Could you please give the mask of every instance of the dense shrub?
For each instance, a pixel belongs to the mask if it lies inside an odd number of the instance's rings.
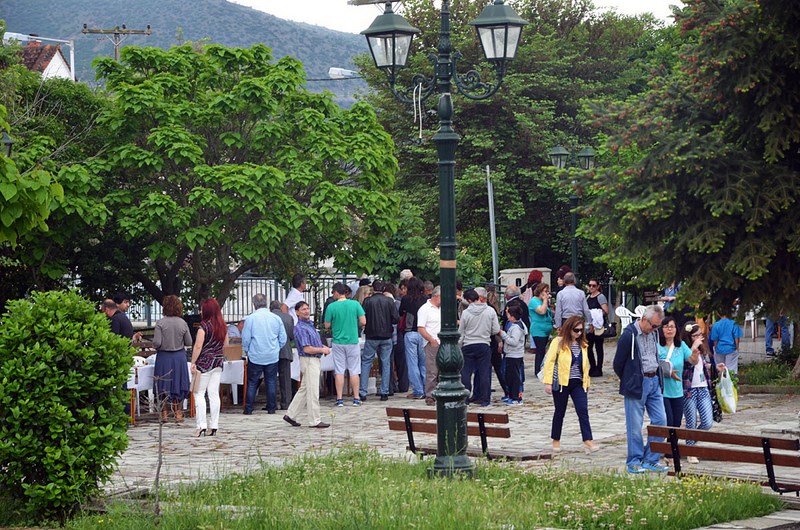
[[[124,385],[131,365],[130,340],[112,334],[107,317],[97,311],[90,302],[73,292],[34,292],[29,299],[10,302],[0,324],[0,493],[17,500],[28,515],[38,519],[58,519],[62,521],[90,496],[98,492],[100,483],[109,477],[116,458],[127,446]]]

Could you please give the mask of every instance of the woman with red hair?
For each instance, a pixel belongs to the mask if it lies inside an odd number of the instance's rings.
[[[213,436],[217,433],[220,408],[219,385],[224,362],[224,354],[223,349],[228,341],[226,324],[222,316],[220,306],[216,299],[210,298],[203,301],[201,308],[201,315],[202,319],[197,334],[192,356],[191,370],[194,377],[199,377],[199,381],[194,387],[194,394],[197,430],[195,436],[205,436],[210,428],[209,436]],[[208,391],[210,410],[210,421],[206,421],[206,406],[205,395]]]

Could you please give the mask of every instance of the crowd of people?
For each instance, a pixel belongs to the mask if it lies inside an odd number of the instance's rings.
[[[345,376],[353,390],[352,406],[359,407],[369,396],[368,375],[375,361],[380,364],[380,384],[375,397],[384,402],[397,393],[435,406],[438,375],[436,356],[440,346],[442,296],[440,288],[404,270],[398,283],[365,279],[353,284],[336,283],[323,309],[321,322],[314,324],[306,298],[306,276],[295,274],[287,298],[269,303],[263,293],[253,296],[253,311],[240,326],[226,326],[218,302],[212,298],[202,302],[200,327],[193,342],[177,296],[166,296],[163,301],[164,317],[156,323],[153,342],[157,352],[155,371],[158,392],[164,404],[160,420],[167,421],[171,412],[179,423],[184,420],[181,402],[192,392],[196,405],[196,436],[215,436],[219,427],[219,387],[229,335],[241,335],[242,348],[248,359],[244,414],[252,415],[261,378],[265,381],[267,414],[285,409],[284,420],[293,427],[302,426],[298,419],[304,410],[309,428],[327,428],[320,415],[321,357],[331,355],[337,408],[345,406]],[[590,378],[603,376],[604,356],[603,342],[609,323],[609,305],[597,278],[587,281],[588,295],[576,285],[576,276],[565,266],[556,273],[556,286],[544,283],[541,271],[533,270],[524,286],[507,285],[502,311],[494,286],[465,289],[457,281],[456,294],[459,345],[464,359],[461,377],[473,406],[490,406],[493,370],[502,391],[502,404],[521,405],[525,382],[524,353],[534,353],[534,369],[554,403],[551,434],[553,452],[561,451],[561,434],[568,403],[571,398],[587,455],[600,449],[593,441],[589,410]],[[645,411],[652,425],[685,426],[689,428],[711,429],[714,413],[714,380],[723,370],[737,371],[741,328],[725,314],[709,329],[703,320],[693,321],[673,309],[679,285],[671,285],[662,299],[667,310],[658,305],[648,306],[639,319],[621,330],[612,366],[624,401],[627,437],[627,471],[633,473],[667,470],[641,433]],[[125,312],[131,303],[123,295],[121,301],[107,300],[101,305],[115,333],[134,339],[133,329]],[[296,390],[291,382],[292,340],[296,346],[302,378]],[[328,345],[319,331],[330,333]],[[191,362],[187,369],[186,352],[191,350]],[[206,394],[210,413],[206,414]]]

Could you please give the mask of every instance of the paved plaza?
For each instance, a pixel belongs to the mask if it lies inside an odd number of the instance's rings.
[[[164,425],[161,482],[168,485],[210,477],[201,475],[201,469],[209,469],[209,461],[215,476],[255,469],[266,463],[278,464],[288,458],[348,445],[366,446],[388,456],[408,459],[406,433],[389,431],[385,410],[387,406],[425,407],[424,401],[406,399],[405,394],[392,396],[387,403],[372,395],[359,407],[353,407],[347,400],[344,408],[335,408],[333,399],[321,399],[322,421],[332,424],[329,429],[312,429],[305,427],[292,427],[282,420],[283,410],[271,416],[258,403],[252,416],[243,415],[241,407],[225,404],[220,419],[219,431],[215,437],[194,438],[194,419],[189,417],[181,426],[172,422]],[[523,467],[564,466],[573,469],[598,469],[624,472],[626,450],[623,399],[618,393],[618,380],[611,367],[615,344],[607,342],[604,378],[593,378],[589,396],[590,416],[594,439],[603,448],[590,456],[584,453],[577,419],[571,404],[565,419],[562,440],[562,452],[551,460],[519,463]],[[493,393],[492,411],[508,412],[512,439],[490,439],[490,447],[550,452],[550,427],[554,404],[533,372],[533,357],[526,354],[526,379],[523,405],[509,406],[498,401],[502,394]],[[713,425],[712,429],[727,432],[758,434],[767,431],[799,429],[800,397],[786,394],[741,394],[737,414],[726,414],[721,423]],[[107,487],[108,493],[123,493],[149,488],[154,481],[157,462],[159,425],[155,415],[144,415],[129,431],[129,447],[120,460],[118,469]],[[742,342],[743,363],[764,359],[763,338]],[[702,462],[694,466],[683,464],[689,468],[718,469],[719,463]],[[739,466],[740,471],[762,473],[764,466]],[[435,442],[434,435],[416,434],[421,441]],[[479,448],[479,440],[471,436],[469,443]],[[297,421],[306,422],[303,414]]]

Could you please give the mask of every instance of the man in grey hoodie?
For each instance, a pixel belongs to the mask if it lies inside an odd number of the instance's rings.
[[[459,324],[459,345],[462,349],[464,360],[464,365],[462,369],[462,382],[468,390],[472,390],[472,377],[475,373],[475,391],[470,400],[484,406],[488,406],[490,402],[491,380],[491,353],[490,346],[491,336],[499,334],[500,328],[497,315],[494,309],[479,300],[479,295],[473,288],[464,293],[464,298],[471,304],[463,311]]]

